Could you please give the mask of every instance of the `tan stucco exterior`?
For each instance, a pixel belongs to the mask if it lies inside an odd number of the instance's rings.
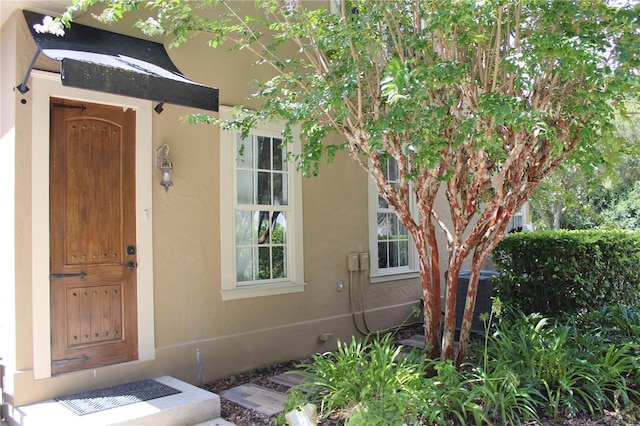
[[[345,340],[357,334],[349,299],[349,285],[363,285],[368,324],[375,329],[384,329],[401,323],[418,303],[421,295],[418,279],[369,283],[367,272],[347,272],[347,253],[369,251],[367,212],[367,175],[341,152],[334,163],[322,166],[319,177],[302,180],[304,271],[304,290],[297,293],[222,301],[221,291],[221,250],[220,213],[220,187],[229,181],[219,175],[220,131],[214,126],[182,124],[181,117],[196,110],[165,104],[161,115],[154,113],[151,102],[62,87],[57,74],[34,71],[27,85],[32,89],[23,96],[14,89],[23,76],[35,48],[19,10],[2,25],[1,46],[1,135],[0,156],[3,160],[1,187],[5,215],[0,220],[3,276],[0,303],[0,364],[4,365],[3,390],[5,410],[11,418],[14,408],[59,395],[142,378],[170,375],[193,384],[199,381],[195,350],[200,349],[204,381],[335,348],[337,338]],[[54,376],[50,374],[48,286],[48,95],[136,108],[137,114],[137,189],[139,361]],[[194,81],[220,88],[220,104],[231,106],[246,102],[251,80],[261,77],[247,56],[230,57],[194,40],[169,52],[179,69]],[[158,183],[161,175],[153,166],[155,148],[165,143],[170,145],[175,184],[167,193]],[[132,34],[138,34],[123,24],[109,30]],[[40,61],[37,67],[52,71],[52,62]],[[335,338],[323,343],[318,336],[330,332]],[[343,281],[347,287],[342,293],[336,290],[336,282]],[[97,26],[88,16],[82,16],[78,21]]]

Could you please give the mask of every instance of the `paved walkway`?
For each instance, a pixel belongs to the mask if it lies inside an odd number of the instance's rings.
[[[219,393],[220,398],[229,400],[246,408],[271,416],[275,415],[283,411],[285,402],[287,398],[285,393],[266,388],[266,387],[248,383],[223,391]],[[269,379],[273,382],[290,388],[301,383],[305,376],[291,372],[286,373],[274,376]],[[414,335],[407,339],[402,340],[398,343],[408,348],[418,347],[424,349],[424,337],[420,335]]]

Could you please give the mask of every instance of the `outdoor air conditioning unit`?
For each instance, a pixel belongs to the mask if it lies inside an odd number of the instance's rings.
[[[472,333],[483,334],[485,331],[484,322],[479,318],[482,313],[490,314],[492,306],[492,298],[494,295],[493,283],[491,277],[499,274],[495,271],[481,270],[480,275],[476,300],[471,330]],[[462,323],[470,275],[470,270],[464,270],[459,273],[456,301],[456,330],[460,330]]]

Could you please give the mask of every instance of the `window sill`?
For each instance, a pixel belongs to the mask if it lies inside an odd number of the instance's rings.
[[[371,284],[376,283],[402,280],[420,278],[420,274],[419,271],[409,270],[394,272],[384,273],[379,273],[375,275],[370,275],[370,280]]]
[[[306,284],[304,283],[298,283],[286,282],[288,283],[268,284],[258,285],[252,286],[238,287],[234,289],[225,290],[221,290],[222,299],[223,301],[269,296],[303,292]]]

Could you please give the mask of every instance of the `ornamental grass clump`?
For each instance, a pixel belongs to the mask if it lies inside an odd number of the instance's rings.
[[[426,373],[426,365],[414,352],[405,357],[400,357],[401,348],[395,345],[390,335],[365,339],[362,343],[353,338],[350,343],[338,342],[337,351],[314,355],[312,364],[302,364],[300,373],[308,377],[298,388],[307,392],[310,401],[319,404],[321,415],[336,412],[347,418],[354,412],[365,412],[370,409],[366,407],[374,402],[384,406],[388,413],[386,417],[397,416],[403,417],[405,409],[397,406],[396,400],[405,400],[406,394],[419,385]]]
[[[488,345],[488,354],[491,364],[508,366],[509,370],[535,388],[542,398],[538,401],[544,414],[553,418],[575,415],[579,413],[602,414],[604,410],[616,408],[620,403],[625,404],[638,396],[632,385],[633,377],[637,378],[638,358],[633,354],[633,344],[612,344],[576,325],[574,320],[549,320],[538,315],[512,314],[510,320],[501,322],[490,338]]]
[[[491,418],[505,425],[516,425],[524,422],[539,421],[538,411],[541,406],[542,395],[527,378],[512,370],[509,363],[490,356],[490,348],[492,353],[496,330],[495,320],[501,317],[503,305],[499,298],[494,298],[490,314],[483,313],[480,317],[484,324],[485,333],[483,337],[481,353],[476,357],[477,363],[469,363],[464,366],[468,369],[468,375],[472,378],[470,384],[475,390],[485,413]]]
[[[301,395],[305,395],[306,401],[316,403],[320,408],[321,417],[336,413],[350,425],[440,424],[445,426],[452,419],[464,424],[470,419],[478,425],[487,421],[477,397],[465,377],[459,374],[451,361],[428,360],[415,350],[404,354],[402,348],[396,345],[391,335],[369,337],[362,343],[353,338],[349,344],[338,341],[338,351],[315,355],[312,363],[300,365],[301,373],[308,378],[290,392],[290,399],[297,399],[292,405],[299,404]]]
[[[547,319],[538,314],[527,315],[509,309],[501,316],[502,305],[497,298],[490,314],[484,318],[486,333],[473,342],[470,361],[457,369],[451,360],[429,359],[416,349],[406,354],[393,340],[393,334],[370,336],[361,342],[353,338],[350,343],[338,342],[337,351],[314,355],[312,363],[300,365],[301,372],[308,379],[290,391],[288,407],[296,407],[310,401],[320,407],[321,418],[338,418],[347,425],[482,425],[486,424],[517,425],[539,422],[542,416],[557,419],[585,415],[595,416],[604,414],[605,410],[633,413],[640,400],[637,388],[640,377],[640,326],[640,312],[631,308],[611,307],[577,317],[561,319]]]

